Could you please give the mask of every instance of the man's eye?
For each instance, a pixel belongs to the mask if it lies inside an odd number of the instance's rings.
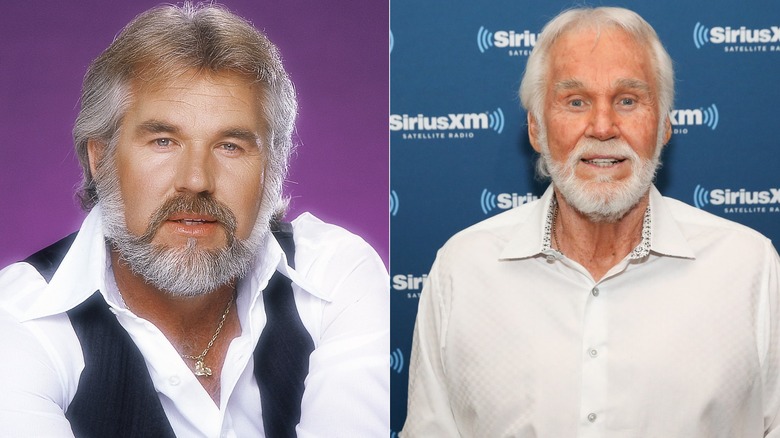
[[[584,104],[583,100],[579,99],[574,99],[570,101],[570,105],[574,107],[582,107]]]
[[[222,143],[224,144],[220,144],[219,148],[224,152],[233,154],[238,153],[240,153],[243,149],[242,147],[234,143]]]
[[[162,147],[167,147],[171,146],[172,142],[171,139],[165,138],[159,138],[161,139],[156,139],[155,142],[156,145]]]
[[[631,106],[629,105],[634,105],[636,101],[632,98],[623,98],[620,100],[620,104],[622,105]]]

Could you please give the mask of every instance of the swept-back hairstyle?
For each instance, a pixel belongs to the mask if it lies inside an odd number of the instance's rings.
[[[523,107],[541,124],[545,100],[545,95],[550,64],[549,51],[559,37],[568,32],[584,29],[620,28],[642,45],[648,48],[653,66],[657,83],[660,124],[672,108],[674,97],[674,75],[672,61],[653,28],[641,16],[627,9],[614,7],[599,7],[597,8],[578,8],[564,11],[545,25],[528,60],[519,91]]]
[[[292,135],[297,111],[297,103],[294,88],[282,64],[278,50],[265,36],[247,21],[218,5],[196,5],[186,3],[180,6],[164,5],[144,12],[128,24],[105,51],[92,62],[86,73],[82,89],[80,111],[73,130],[75,148],[83,170],[82,188],[79,194],[83,209],[89,210],[99,201],[94,178],[90,170],[87,147],[89,139],[99,141],[112,153],[115,146],[122,117],[133,99],[131,81],[155,82],[169,80],[189,70],[210,73],[228,72],[241,75],[251,82],[261,85],[260,98],[266,132],[262,134],[262,146],[266,152],[268,162],[265,173],[263,205],[281,214],[287,206],[282,194],[282,186],[287,174],[289,158],[293,149]]]

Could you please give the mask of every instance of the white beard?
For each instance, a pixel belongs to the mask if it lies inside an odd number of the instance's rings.
[[[273,211],[260,211],[256,222],[249,237],[245,240],[238,239],[229,228],[224,225],[227,241],[226,247],[218,249],[205,249],[197,247],[197,239],[191,238],[184,247],[174,248],[150,243],[157,229],[147,229],[143,236],[136,236],[127,229],[125,218],[125,207],[122,197],[113,156],[107,156],[100,164],[96,177],[96,185],[101,207],[103,229],[105,236],[114,249],[119,252],[121,262],[127,263],[133,272],[141,276],[149,283],[172,296],[183,297],[202,296],[244,276],[249,270],[255,257],[267,236]]]
[[[557,162],[551,158],[546,133],[538,138],[541,150],[540,165],[547,169],[555,187],[568,204],[595,222],[615,222],[625,216],[641,199],[649,191],[660,163],[659,157],[661,149],[660,142],[652,159],[643,159],[625,142],[619,139],[603,141],[587,138],[581,139],[565,163]],[[606,155],[625,157],[631,163],[631,175],[625,180],[615,180],[608,174],[589,181],[582,180],[576,176],[575,170],[582,157],[595,152]],[[540,132],[545,132],[542,126]]]

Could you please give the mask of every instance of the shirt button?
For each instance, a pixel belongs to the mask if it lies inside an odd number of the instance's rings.
[[[598,416],[594,413],[590,413],[587,417],[588,421],[590,421],[592,423],[596,421],[597,417]]]
[[[599,291],[598,287],[594,287],[591,292],[594,297],[598,297],[599,295]]]
[[[176,386],[180,384],[180,380],[179,376],[175,375],[170,377],[169,376],[168,383],[172,386]]]
[[[589,354],[592,358],[596,358],[598,355],[598,351],[595,349],[591,349],[589,350]]]

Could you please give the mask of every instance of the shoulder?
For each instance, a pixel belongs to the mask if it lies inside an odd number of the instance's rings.
[[[452,256],[458,256],[470,258],[476,257],[483,258],[488,255],[498,257],[502,250],[514,239],[520,234],[529,239],[541,239],[542,226],[544,206],[541,200],[536,200],[501,213],[470,226],[453,235],[438,252],[438,258],[448,258]]]
[[[42,275],[31,264],[24,262],[17,262],[0,270],[0,309],[17,316],[27,307],[32,297],[36,297],[41,294],[48,284]]]
[[[341,283],[357,280],[381,288],[389,288],[389,276],[382,260],[374,249],[361,237],[339,226],[327,223],[308,213],[304,213],[291,221],[295,245],[295,270],[304,276],[308,282],[316,286],[319,291],[332,298]]]
[[[296,260],[299,255],[318,260],[337,259],[343,261],[347,259],[373,259],[382,263],[377,253],[363,238],[337,225],[324,222],[310,213],[306,212],[291,221],[296,249]]]
[[[757,231],[747,226],[721,217],[703,210],[696,208],[676,199],[664,197],[664,203],[687,238],[692,241],[703,240],[708,241],[726,239],[730,241],[740,242],[745,245],[753,245],[764,246],[772,243],[769,239]]]

